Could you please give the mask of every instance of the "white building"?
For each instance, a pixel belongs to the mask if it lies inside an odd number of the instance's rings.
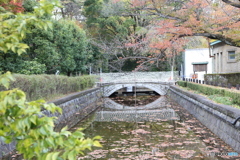
[[[212,73],[212,60],[209,55],[209,49],[207,48],[201,48],[197,49],[186,49],[183,55],[183,69],[182,77],[187,78],[193,78],[201,80],[204,80],[204,74],[208,73]]]

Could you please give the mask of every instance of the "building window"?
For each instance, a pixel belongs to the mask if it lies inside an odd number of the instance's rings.
[[[228,51],[228,59],[231,60],[235,60],[235,51]]]
[[[208,62],[192,62],[193,67],[193,71],[195,75],[195,72],[199,72],[204,71],[207,73],[207,66]]]

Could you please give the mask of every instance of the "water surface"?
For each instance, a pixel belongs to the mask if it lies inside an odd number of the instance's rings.
[[[232,149],[219,139],[203,126],[194,118],[190,115],[180,106],[165,97],[164,102],[154,107],[140,109],[145,102],[140,102],[138,103],[141,107],[135,106],[129,107],[132,103],[120,104],[123,105],[128,105],[128,109],[120,108],[114,108],[116,109],[102,107],[98,111],[91,115],[84,121],[79,123],[75,128],[82,127],[86,128],[84,131],[87,137],[93,137],[97,135],[102,136],[101,144],[104,146],[101,148],[96,148],[92,151],[87,152],[85,156],[77,158],[80,159],[95,159],[106,160],[104,159],[115,160],[123,159],[126,160],[156,160],[191,159],[195,160],[226,159],[238,158],[237,157],[221,156],[214,156],[213,153],[223,153],[233,151]],[[153,104],[151,96],[143,98],[143,100]],[[126,99],[122,101],[121,99],[117,98],[121,102],[126,101]]]

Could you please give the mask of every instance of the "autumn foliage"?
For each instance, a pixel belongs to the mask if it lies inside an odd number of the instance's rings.
[[[10,11],[16,14],[16,13],[20,13],[24,11],[24,9],[22,5],[23,4],[23,0],[9,0],[5,1],[0,1],[0,6],[4,8],[8,11]]]
[[[131,4],[136,6],[135,9],[144,11],[144,14],[148,14],[149,16],[154,17],[153,23],[150,24],[153,29],[157,31],[157,35],[162,35],[160,36],[167,40],[172,40],[183,37],[190,36],[202,36],[215,39],[218,39],[228,44],[236,46],[240,46],[239,25],[240,27],[239,14],[239,8],[233,6],[229,4],[225,3],[221,1],[197,0],[184,1],[176,0],[178,1],[166,0],[152,1],[144,0],[132,0]],[[139,1],[139,3],[135,2]]]
[[[131,58],[140,64],[137,66],[146,69],[150,67],[144,67],[150,64],[160,64],[159,61],[163,61],[167,59],[174,59],[175,56],[183,51],[189,43],[193,44],[190,38],[194,39],[198,37],[210,39],[217,39],[229,45],[236,46],[240,46],[240,19],[239,15],[240,2],[236,1],[222,0],[143,0],[115,0],[106,2],[87,0],[85,7],[86,11],[91,10],[90,14],[86,15],[88,28],[92,27],[91,33],[101,44],[103,39],[108,35],[108,44],[116,44],[116,41],[120,41],[122,45],[121,47],[116,46],[108,53],[111,55],[117,55],[117,57],[124,53],[121,57],[121,65],[123,61]],[[207,40],[205,40],[205,44],[201,46],[207,47]],[[103,33],[100,38],[98,37],[99,33]],[[99,12],[95,12],[97,7]],[[114,57],[116,61],[120,59]]]

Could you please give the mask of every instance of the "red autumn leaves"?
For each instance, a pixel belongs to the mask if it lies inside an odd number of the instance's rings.
[[[7,0],[9,1],[0,2],[0,6],[7,10],[8,11],[12,12],[16,14],[16,13],[20,13],[24,11],[24,9],[22,5],[23,4],[23,0]]]

